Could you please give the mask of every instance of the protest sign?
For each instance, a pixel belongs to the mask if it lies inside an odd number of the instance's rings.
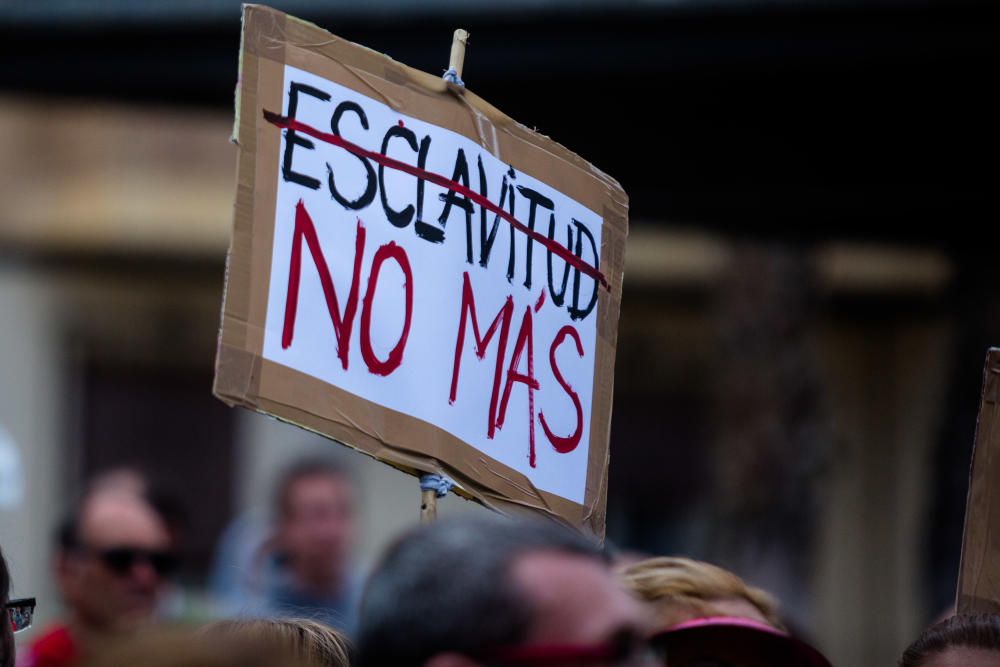
[[[1000,523],[1000,421],[1000,348],[990,348],[987,353],[970,476],[956,606],[957,612],[963,614],[986,613],[1000,613],[1000,531],[995,529]]]
[[[267,7],[245,5],[235,139],[239,147],[238,184],[215,381],[216,396],[316,431],[411,473],[434,472],[454,478],[459,492],[499,510],[528,509],[544,512],[596,535],[603,535],[614,362],[627,222],[627,198],[618,183],[560,145],[516,123],[472,93]]]

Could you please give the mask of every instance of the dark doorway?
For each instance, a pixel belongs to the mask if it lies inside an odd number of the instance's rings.
[[[133,467],[148,477],[154,497],[177,535],[185,562],[184,574],[200,581],[208,571],[215,542],[232,513],[234,454],[233,436],[234,412],[211,395],[211,368],[148,364],[142,365],[90,360],[83,366],[81,471],[84,481],[112,468],[123,466]]]

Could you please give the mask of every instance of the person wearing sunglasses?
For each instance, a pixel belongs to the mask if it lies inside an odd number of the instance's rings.
[[[93,488],[80,502],[76,511],[60,530],[55,563],[55,579],[67,611],[66,620],[46,630],[23,650],[17,667],[64,667],[74,663],[87,652],[89,646],[105,638],[130,633],[153,616],[175,564],[167,529],[162,519],[146,499],[137,492],[114,486]]]
[[[549,521],[516,521],[499,517],[466,517],[439,521],[408,533],[390,547],[370,577],[362,600],[357,648],[360,667],[472,667],[500,665],[654,666],[658,664],[645,638],[651,627],[645,609],[615,581],[603,550],[580,535]]]
[[[7,622],[12,632],[17,633],[28,629],[32,626],[36,604],[36,600],[33,598],[20,598],[12,599],[5,603],[4,607],[7,613]]]

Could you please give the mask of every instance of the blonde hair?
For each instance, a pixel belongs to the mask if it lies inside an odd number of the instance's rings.
[[[315,621],[304,619],[261,618],[218,621],[207,626],[201,632],[202,636],[224,639],[270,656],[282,665],[294,665],[308,667],[350,667],[352,648],[345,636],[336,630]]]
[[[713,609],[713,602],[736,599],[745,601],[757,609],[770,626],[782,631],[786,629],[778,614],[776,601],[765,591],[748,585],[736,575],[722,568],[704,562],[678,557],[655,557],[626,566],[618,571],[619,578],[626,587],[641,599],[654,604],[661,622],[668,626],[696,617],[718,615]]]
[[[144,667],[274,667],[276,663],[266,661],[263,656],[253,654],[249,652],[231,650],[229,645],[176,626],[160,627],[155,626],[142,629],[136,633],[125,636],[102,637],[94,642],[80,663],[80,667],[118,667],[136,665]]]

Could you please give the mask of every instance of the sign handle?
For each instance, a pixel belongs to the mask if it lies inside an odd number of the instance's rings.
[[[446,495],[453,485],[451,481],[439,475],[429,473],[420,476],[421,497],[420,512],[420,522],[425,524],[435,521],[437,516],[437,499]],[[469,35],[468,31],[461,29],[455,29],[449,59],[449,67],[442,77],[446,80],[464,88],[464,83],[461,78]]]
[[[437,495],[435,491],[421,490],[420,521],[423,524],[431,523],[437,519]]]
[[[449,61],[449,67],[443,76],[445,80],[463,87],[465,85],[461,78],[464,64],[465,52],[469,37],[468,31],[461,29],[456,29],[454,32]]]
[[[435,520],[437,515],[437,499],[446,496],[455,483],[444,476],[432,473],[427,473],[420,476],[421,499],[421,508],[420,515],[421,523],[429,523]]]

